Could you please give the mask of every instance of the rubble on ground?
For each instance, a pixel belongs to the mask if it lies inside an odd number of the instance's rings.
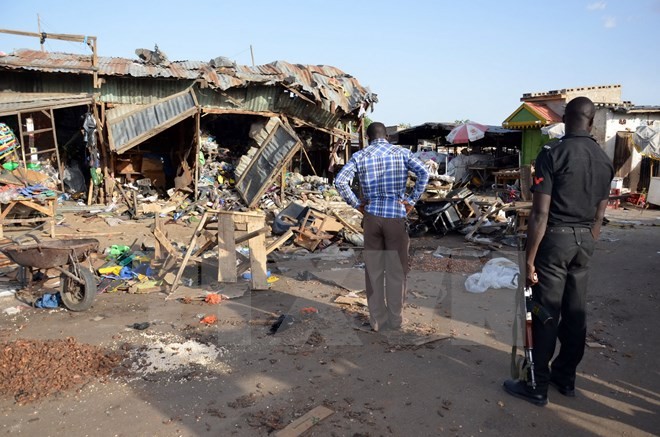
[[[107,351],[97,346],[79,343],[73,338],[49,340],[20,340],[0,343],[0,396],[13,398],[17,404],[25,404],[80,387],[91,380],[110,376],[115,368],[119,366],[124,356],[120,353]]]

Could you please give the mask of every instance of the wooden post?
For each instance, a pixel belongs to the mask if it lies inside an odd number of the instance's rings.
[[[50,221],[50,234],[51,238],[55,239],[55,221],[57,200],[55,199],[51,199],[47,202],[49,202],[50,212],[51,210],[50,216],[51,214]]]
[[[88,193],[87,204],[89,207],[92,203],[92,198],[94,185],[93,180],[93,178],[90,178]]]
[[[51,126],[53,138],[54,147],[56,156],[61,189],[63,192],[65,191],[64,186],[64,179],[63,175],[64,171],[63,166],[60,159],[59,149],[56,132],[55,125],[54,113],[51,108],[49,111],[49,117],[51,122]]]
[[[306,151],[304,145],[301,148],[302,152],[303,152],[306,159],[311,168],[313,173],[314,173],[314,176],[318,176],[313,164]],[[302,165],[301,166],[302,168]]]
[[[265,238],[265,234],[261,233],[247,241],[250,252],[250,265],[252,289],[257,290],[263,290],[268,289],[267,273],[266,266],[267,259],[266,255]],[[248,222],[248,232],[256,231],[263,227],[264,223],[264,218],[249,217]]]
[[[217,278],[218,282],[237,282],[236,256],[236,252],[234,232],[234,219],[232,214],[218,214],[218,274]]]
[[[174,291],[178,286],[181,278],[186,267],[187,263],[192,255],[195,245],[200,234],[203,230],[208,217],[208,212],[204,212],[189,244],[188,249],[182,261],[179,269],[172,285],[171,291]]]
[[[158,238],[156,238],[155,249],[155,259],[160,260],[162,257],[164,250],[161,243]],[[154,236],[158,231],[162,232],[161,226],[161,222],[159,214],[156,214],[154,220]]]
[[[199,157],[201,149],[200,121],[200,111],[198,110],[195,117],[195,129],[196,145],[195,162],[194,185],[194,199],[198,201],[198,183],[200,171],[199,168]]]

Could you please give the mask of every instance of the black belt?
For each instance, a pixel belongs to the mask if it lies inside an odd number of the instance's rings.
[[[584,227],[562,226],[555,226],[546,228],[546,233],[572,233],[591,232],[591,228]]]

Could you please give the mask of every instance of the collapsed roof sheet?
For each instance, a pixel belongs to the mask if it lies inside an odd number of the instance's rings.
[[[49,108],[54,109],[73,106],[87,105],[92,103],[94,97],[89,94],[53,94],[31,93],[0,92],[0,116],[15,114],[22,112]]]
[[[210,87],[222,90],[237,87],[245,87],[251,84],[279,85],[296,90],[312,98],[318,103],[329,101],[348,114],[359,108],[364,103],[371,104],[377,102],[377,96],[364,87],[353,77],[334,67],[293,64],[281,61],[253,67],[247,66],[235,66],[214,68],[210,63],[197,61],[174,61],[164,65],[154,65],[126,58],[98,57],[97,71],[100,76],[126,76],[144,78],[166,78],[188,80],[203,79]],[[0,57],[0,68],[50,72],[89,74],[93,71],[91,56],[63,53],[44,52],[25,49],[21,49]]]

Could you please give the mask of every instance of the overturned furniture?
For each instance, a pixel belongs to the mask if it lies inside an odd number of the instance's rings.
[[[0,219],[0,238],[3,238],[5,225],[15,224],[16,225],[29,225],[37,223],[41,223],[40,227],[44,225],[48,225],[48,231],[51,238],[55,238],[55,219],[57,202],[55,197],[44,198],[39,200],[33,199],[18,199],[12,200],[5,206],[1,206]],[[43,216],[34,218],[8,218],[9,214],[19,205],[26,208],[31,211],[43,214]]]
[[[335,234],[343,229],[343,225],[333,217],[310,208],[309,208],[299,227],[290,229],[296,234],[294,243],[311,251],[315,251],[323,240],[330,240],[333,236],[332,232]]]
[[[266,265],[267,249],[265,243],[265,234],[269,231],[269,227],[265,226],[265,214],[254,212],[236,212],[207,210],[202,216],[196,228],[183,258],[179,262],[180,255],[173,247],[157,221],[154,233],[159,244],[158,251],[164,250],[169,254],[164,266],[164,271],[169,267],[173,259],[181,264],[171,285],[171,292],[177,289],[186,266],[190,262],[203,263],[202,254],[217,247],[218,261],[217,278],[218,282],[236,282],[239,275],[250,268],[251,288],[259,290],[268,288]],[[245,242],[249,245],[249,255],[244,255],[236,250],[237,245]],[[200,237],[204,237],[206,242],[196,249],[197,243]],[[239,258],[241,262],[237,265]]]

